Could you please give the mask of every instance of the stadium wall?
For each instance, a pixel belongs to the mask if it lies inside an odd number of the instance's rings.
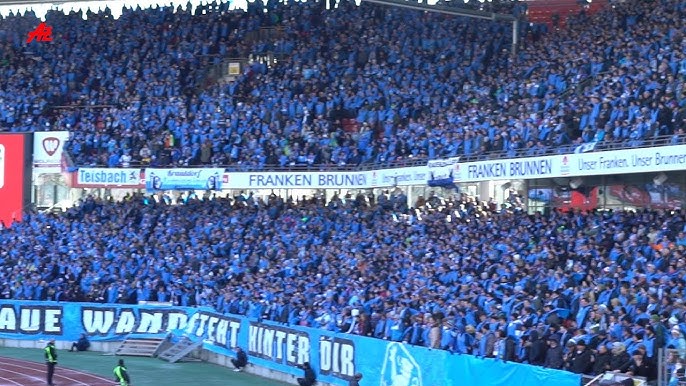
[[[246,350],[251,364],[246,371],[262,376],[291,383],[304,372],[297,367],[309,361],[318,375],[318,385],[347,385],[348,380],[358,372],[362,373],[367,385],[409,385],[422,386],[445,385],[505,385],[518,384],[523,386],[549,384],[560,386],[579,386],[581,376],[567,372],[464,355],[453,355],[445,351],[411,346],[406,344],[315,329],[260,321],[240,316],[219,314],[210,309],[162,306],[109,305],[101,304],[7,301],[0,305],[0,346],[34,348],[43,348],[46,340],[53,338],[58,342],[58,348],[66,349],[84,332],[88,333],[94,351],[113,352],[121,340],[132,334],[143,336],[170,332],[176,335],[183,334],[192,339],[203,339],[201,358],[210,362],[230,367],[230,358],[235,357],[234,348],[239,346]]]

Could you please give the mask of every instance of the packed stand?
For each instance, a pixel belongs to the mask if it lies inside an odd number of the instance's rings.
[[[408,207],[403,193],[370,197],[335,197],[328,203],[321,199],[285,200],[272,195],[266,202],[247,194],[231,199],[187,197],[174,204],[140,196],[129,197],[123,204],[89,199],[62,215],[36,214],[0,233],[0,290],[1,298],[134,304],[145,299],[185,306],[210,306],[221,312],[359,335],[477,355],[591,374],[611,370],[628,371],[642,353],[653,378],[658,347],[685,349],[686,309],[684,302],[686,219],[681,212],[620,212],[527,214],[515,205],[501,207],[464,198],[454,201],[431,196],[416,203],[417,210]]]
[[[77,165],[106,165],[112,167],[135,165],[237,165],[244,168],[333,165],[352,165],[455,156],[483,157],[494,150],[510,157],[573,151],[581,143],[598,143],[613,146],[650,145],[655,137],[672,136],[666,143],[683,143],[685,57],[683,36],[684,2],[667,0],[658,2],[628,1],[589,17],[583,13],[567,22],[567,30],[552,34],[527,33],[515,59],[510,56],[511,28],[509,24],[343,2],[334,10],[323,10],[323,3],[253,3],[250,12],[227,12],[225,5],[173,13],[173,9],[128,11],[116,21],[104,14],[89,14],[86,22],[77,14],[47,17],[56,35],[54,43],[25,45],[23,37],[38,22],[30,17],[6,18],[0,26],[5,76],[0,77],[0,126],[7,130],[69,130],[75,133],[68,150]],[[233,82],[222,82],[202,92],[204,70],[228,57],[277,57],[273,67],[256,61]],[[271,26],[279,27],[271,34],[248,38],[248,32]],[[52,105],[109,105],[105,108],[52,109]],[[361,129],[345,131],[344,119],[356,119]]]
[[[123,9],[120,17],[115,20],[109,9],[99,13],[77,11],[67,15],[51,10],[46,17],[46,22],[52,29],[52,42],[26,42],[26,36],[41,22],[30,13],[0,19],[0,131],[29,131],[66,130],[74,133],[69,150],[76,159],[111,166],[126,166],[132,160],[153,157],[143,149],[146,142],[155,151],[157,140],[164,142],[164,136],[156,132],[171,117],[191,118],[195,108],[189,108],[190,99],[202,82],[208,66],[220,63],[223,57],[246,57],[251,49],[244,43],[246,35],[274,23],[254,9],[246,15],[228,11],[229,3],[204,5],[191,11],[190,3],[184,8]]]

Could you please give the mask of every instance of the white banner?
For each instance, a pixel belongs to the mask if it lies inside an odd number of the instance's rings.
[[[370,172],[253,172],[237,172],[229,174],[228,182],[223,187],[231,189],[314,189],[349,188],[370,188]]]
[[[77,187],[123,187],[138,188],[142,187],[143,182],[141,178],[141,169],[126,169],[104,168],[79,168],[77,174],[76,183]]]
[[[69,131],[56,131],[54,132],[35,132],[33,142],[33,164],[34,168],[41,168],[40,172],[47,173],[59,173],[61,170],[60,166],[64,145],[69,139]]]
[[[595,146],[597,145],[597,142],[591,142],[589,143],[585,143],[576,147],[574,153],[580,153],[591,152],[595,150]]]
[[[614,151],[573,154],[562,156],[562,171],[569,176],[602,175],[654,172],[686,170],[686,145],[669,146],[635,149],[630,149]]]
[[[458,167],[460,157],[453,157],[448,159],[434,160],[428,161],[427,165],[428,171],[428,176],[427,180],[440,180],[455,179],[455,175]]]
[[[140,187],[144,182],[149,190],[196,189],[206,190],[237,189],[362,189],[378,187],[425,185],[431,178],[429,165],[414,167],[368,171],[332,172],[229,172],[217,168],[205,169],[147,169],[145,176],[151,176],[144,181],[138,169],[83,168],[78,170],[76,182],[78,187]],[[450,170],[456,183],[467,183],[494,180],[531,179],[654,172],[686,170],[686,145],[548,156],[455,163],[451,160],[431,161],[432,168],[440,173]]]
[[[457,165],[456,182],[478,182],[492,180],[551,178],[562,177],[580,177],[592,175],[603,175],[624,174],[686,170],[686,145],[670,146],[600,152],[580,153],[562,155],[513,159],[470,162],[462,163]]]
[[[146,181],[145,182],[146,190],[150,191],[171,190],[222,190],[224,170],[223,168],[185,168],[163,169],[153,169],[149,168],[145,170]]]
[[[392,169],[382,169],[369,172],[370,174],[370,187],[386,187],[401,186],[424,185],[428,179],[428,170],[426,166],[419,166],[417,167],[411,167]]]
[[[547,156],[543,157],[512,159],[469,162],[458,164],[454,176],[456,182],[477,182],[493,180],[524,179],[531,179],[557,177],[561,175],[561,156]]]

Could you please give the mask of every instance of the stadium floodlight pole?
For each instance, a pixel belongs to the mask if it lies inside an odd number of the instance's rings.
[[[459,7],[448,7],[441,5],[431,5],[414,0],[362,0],[366,2],[377,4],[423,11],[440,13],[494,21],[503,21],[512,23],[512,29],[513,33],[511,50],[514,56],[517,52],[517,47],[519,42],[520,20],[513,15],[457,8]]]

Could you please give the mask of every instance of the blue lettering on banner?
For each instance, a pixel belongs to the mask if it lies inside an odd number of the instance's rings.
[[[408,172],[404,173],[390,174],[383,173],[381,180],[382,185],[387,186],[401,185],[407,183],[421,184],[425,184],[429,177],[428,172]]]
[[[253,187],[270,187],[274,186],[293,187],[312,186],[312,175],[296,174],[280,174],[274,175],[266,174],[252,174],[249,176],[250,186]]]
[[[325,175],[319,175],[319,187],[329,187],[352,186],[367,186],[365,174],[327,174]]]
[[[648,156],[649,157],[644,157],[637,155],[632,155],[632,166],[635,167],[650,167],[652,163],[652,157]]]
[[[610,158],[600,157],[599,159],[600,169],[619,169],[628,167],[628,163],[626,159],[617,157]]]
[[[62,303],[19,301],[5,301],[0,307],[0,339],[55,339],[67,341],[76,341],[82,331],[93,341],[115,341],[124,339],[129,333],[152,334],[181,331],[194,339],[203,339],[203,349],[225,356],[235,356],[234,347],[243,347],[254,365],[296,376],[302,376],[302,370],[295,366],[310,362],[321,382],[344,385],[358,372],[364,374],[365,385],[436,385],[449,386],[486,384],[497,386],[508,386],[514,383],[526,385],[551,384],[558,386],[578,386],[581,377],[573,373],[462,355],[452,355],[448,352],[370,338],[296,326],[285,326],[270,322],[260,322],[239,316],[220,314],[205,308],[158,306],[107,305],[86,303]]]
[[[511,177],[545,176],[552,174],[552,161],[549,159],[543,159],[541,160],[519,161],[510,162],[509,175]]]
[[[147,192],[151,192],[167,190],[179,190],[194,189],[208,191],[222,190],[224,169],[218,168],[208,168],[190,169],[186,168],[170,169],[164,169],[146,168],[145,173],[146,179],[145,183]]]
[[[291,188],[311,188],[343,187],[347,186],[352,187],[367,187],[367,177],[365,173],[355,173],[351,174],[343,173],[286,173],[270,174],[258,173],[249,175],[248,179],[250,187],[263,188]]]
[[[682,165],[686,164],[686,154],[681,154],[669,155],[665,156],[658,152],[655,155],[655,164],[664,166],[667,165]]]
[[[487,178],[485,179],[492,178],[502,177],[506,175],[506,162],[500,162],[498,163],[474,164],[468,165],[468,175],[470,179]]]
[[[125,171],[123,170],[116,170],[108,171],[100,169],[91,170],[87,169],[78,169],[78,182],[84,184],[127,184],[135,182],[139,179],[135,176],[138,172],[134,170]]]
[[[552,174],[552,159],[542,159],[538,160],[531,160],[492,162],[469,164],[467,167],[468,179],[485,179],[509,177],[516,178],[520,178],[534,176],[547,176]]]

